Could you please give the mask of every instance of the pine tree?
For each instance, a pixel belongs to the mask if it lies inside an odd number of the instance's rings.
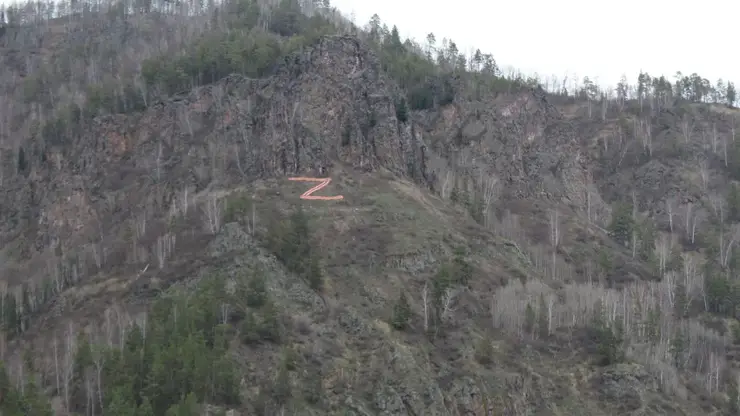
[[[740,221],[740,187],[734,182],[730,187],[730,189],[727,198],[728,217],[727,219],[732,222]]]
[[[726,89],[726,99],[727,105],[731,108],[733,108],[735,104],[736,98],[736,90],[733,82],[728,82]]]
[[[396,112],[396,118],[402,123],[406,123],[408,120],[408,107],[405,98],[402,97],[397,100],[395,104]]]
[[[147,397],[144,397],[141,404],[137,409],[136,416],[155,416],[154,411]]]
[[[475,358],[480,364],[487,365],[492,363],[493,359],[494,350],[492,342],[490,338],[486,336],[479,340],[476,345],[475,352]]]
[[[655,256],[655,236],[656,232],[654,224],[650,219],[643,220],[638,228],[639,246],[639,256],[641,260],[648,262],[653,260]]]
[[[525,314],[524,329],[525,333],[530,335],[534,333],[533,332],[536,320],[536,315],[534,310],[530,303],[527,303],[525,310]]]
[[[661,313],[659,303],[655,307],[651,307],[648,311],[646,324],[646,336],[648,340],[654,343],[658,342],[660,338],[660,323]]]
[[[538,312],[539,312],[538,323],[538,332],[540,337],[545,338],[549,336],[549,332],[550,318],[547,306],[545,300],[544,295],[540,293]]]
[[[674,337],[671,341],[670,348],[670,352],[673,359],[673,363],[679,370],[683,369],[684,359],[684,354],[687,344],[687,340],[683,329],[678,328],[675,333]]]
[[[118,387],[112,392],[112,396],[109,400],[108,405],[106,406],[104,414],[112,416],[137,416],[136,406],[128,397],[126,390],[122,387]]]
[[[273,398],[276,402],[280,404],[284,404],[290,399],[292,390],[290,380],[290,376],[288,370],[283,366],[281,366],[276,377],[272,387],[272,394]]]
[[[590,329],[594,334],[600,359],[599,365],[610,365],[620,362],[624,359],[623,340],[624,329],[622,324],[622,320],[617,317],[614,321],[614,327],[610,326],[607,321],[606,314],[603,303],[599,299],[594,306],[594,313]]]
[[[398,330],[403,330],[407,328],[408,322],[411,315],[411,309],[407,298],[405,292],[401,292],[398,300],[393,309],[392,322],[391,320],[392,326]]]
[[[731,377],[727,384],[728,400],[728,411],[729,415],[740,415],[740,387],[735,377]]]
[[[686,318],[689,307],[689,300],[686,291],[686,287],[682,282],[678,282],[675,289],[674,312],[675,317],[679,319]]]
[[[635,224],[632,214],[632,208],[627,204],[617,204],[613,212],[611,221],[608,227],[608,230],[613,238],[624,245],[628,244],[631,239]]]
[[[306,277],[308,281],[310,287],[314,290],[318,292],[322,292],[324,284],[322,272],[318,257],[310,253],[307,259],[308,265],[308,269]]]
[[[248,289],[246,295],[247,299],[246,299],[248,307],[259,308],[265,304],[267,297],[267,291],[266,282],[263,274],[255,272],[250,279],[248,283]]]

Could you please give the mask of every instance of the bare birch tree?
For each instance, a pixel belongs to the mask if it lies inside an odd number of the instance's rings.
[[[56,394],[60,394],[62,385],[61,380],[60,368],[59,361],[59,356],[58,339],[55,333],[52,340],[52,346],[54,366],[55,378],[55,388]]]
[[[689,202],[686,206],[685,211],[685,226],[686,238],[691,244],[695,243],[696,230],[697,224],[697,215],[693,209],[693,203]]]
[[[105,351],[102,346],[96,345],[93,349],[93,362],[95,370],[95,375],[98,405],[100,409],[104,409],[104,401],[102,381],[103,377],[103,371],[105,363],[105,357],[106,359]],[[92,408],[95,408],[94,402]]]
[[[63,383],[63,396],[66,409],[69,411],[71,406],[70,399],[72,386],[71,385],[74,375],[74,364],[76,349],[76,341],[75,332],[71,322],[70,321],[67,328],[65,342],[65,351],[62,375]]]
[[[668,214],[669,226],[670,232],[673,233],[674,231],[674,225],[673,218],[675,214],[675,201],[671,198],[667,198],[665,201],[667,216]]]
[[[659,274],[662,276],[666,271],[668,263],[669,262],[672,249],[672,243],[670,237],[664,233],[661,233],[660,237],[656,240],[655,248],[659,265]]]
[[[600,112],[602,121],[606,121],[607,115],[608,113],[609,101],[606,96],[603,93],[601,96],[601,110]]]
[[[719,262],[722,267],[728,267],[732,254],[732,250],[736,243],[740,234],[740,226],[737,224],[733,224],[727,232],[721,227],[718,237],[719,239]]]
[[[550,212],[550,242],[552,247],[556,249],[559,244],[561,238],[560,231],[559,217],[557,209],[552,209]]]
[[[220,231],[223,212],[223,201],[215,194],[208,197],[205,203],[205,209],[204,207],[206,222],[206,230],[212,234],[216,234]]]
[[[694,129],[695,121],[685,114],[681,119],[680,123],[682,135],[685,143],[687,144],[691,141]]]
[[[425,332],[429,332],[429,314],[428,307],[429,303],[428,294],[428,285],[426,281],[422,290],[423,313],[424,319],[424,328]]]
[[[174,251],[176,239],[175,235],[171,233],[166,233],[163,235],[158,237],[156,241],[154,249],[157,260],[158,267],[160,270],[164,268],[170,256]]]
[[[705,158],[701,158],[698,164],[702,185],[702,190],[707,193],[709,181],[710,175],[708,162]]]

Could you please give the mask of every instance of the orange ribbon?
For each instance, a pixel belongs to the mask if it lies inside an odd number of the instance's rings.
[[[300,196],[301,199],[310,200],[343,200],[343,195],[331,196],[316,196],[311,194],[324,188],[331,182],[331,178],[321,178],[299,177],[287,178],[293,181],[320,182],[319,184],[311,188],[305,192]]]

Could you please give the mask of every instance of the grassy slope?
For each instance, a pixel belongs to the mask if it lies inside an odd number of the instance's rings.
[[[232,277],[256,267],[269,272],[269,289],[287,318],[291,329],[284,345],[234,346],[235,357],[242,363],[247,397],[252,397],[273,377],[284,347],[292,347],[301,359],[294,375],[295,391],[301,391],[320,373],[326,402],[319,407],[306,407],[297,394],[293,414],[343,414],[349,407],[374,414],[382,409],[388,414],[465,414],[484,414],[486,408],[518,414],[588,415],[624,414],[625,408],[656,414],[702,414],[685,402],[680,409],[651,387],[649,378],[635,379],[643,370],[628,366],[602,370],[593,365],[594,357],[583,348],[589,344],[571,337],[532,342],[493,329],[490,309],[493,291],[516,271],[531,278],[536,276],[513,245],[480,228],[459,210],[407,182],[383,173],[367,175],[340,168],[333,171],[334,182],[321,193],[345,195],[343,201],[305,201],[298,198],[307,185],[282,179],[261,181],[233,191],[249,195],[256,203],[257,224],[267,224],[302,205],[311,222],[327,273],[323,296],[314,292],[301,280],[288,272],[236,223],[225,224],[220,234],[192,249],[193,258],[183,253],[170,273],[146,272],[137,284],[129,284],[130,276],[108,277],[105,281],[77,287],[64,294],[71,306],[64,315],[96,319],[104,305],[118,302],[134,311],[144,298],[133,291],[147,285],[140,281],[156,280],[156,287],[202,275],[217,273]],[[441,334],[432,340],[423,334],[422,287],[447,257],[460,245],[468,246],[475,269],[469,290],[461,291]],[[410,330],[399,332],[389,326],[391,309],[401,291],[408,293],[413,311]],[[625,374],[609,390],[601,378],[621,371]],[[477,358],[483,341],[493,345],[486,361]],[[36,332],[38,347],[48,342],[48,334]],[[77,324],[84,325],[86,320],[77,318]],[[51,328],[61,324],[49,322]]]

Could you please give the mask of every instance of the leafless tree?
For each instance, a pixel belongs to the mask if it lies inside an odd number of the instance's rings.
[[[557,209],[550,210],[550,233],[551,255],[551,260],[552,276],[554,279],[557,278],[557,267],[558,263],[557,252],[558,247],[561,238],[560,234],[560,230],[559,217]]]
[[[154,170],[156,183],[160,183],[162,178],[162,165],[163,149],[161,141],[157,143],[157,148],[155,158],[155,165]]]
[[[424,316],[424,328],[425,332],[429,332],[429,317],[428,304],[429,306],[428,297],[428,285],[426,281],[425,283],[422,292],[422,297]]]
[[[714,214],[719,221],[720,225],[720,228],[723,228],[725,223],[724,202],[724,196],[715,194],[708,197]]]
[[[702,190],[706,192],[708,188],[709,176],[709,166],[707,161],[706,158],[702,158],[699,162],[699,170],[702,182]]]
[[[139,241],[144,238],[146,234],[147,218],[146,213],[139,213],[132,222],[133,233],[131,242],[132,246],[132,255],[134,263],[145,260],[142,257],[140,260],[139,245]]]
[[[25,394],[26,379],[25,375],[24,366],[24,361],[20,355],[16,355],[14,360],[17,368],[17,386],[21,393],[21,395]]]
[[[154,251],[155,251],[159,269],[163,269],[166,265],[166,263],[170,256],[174,251],[176,239],[175,235],[171,233],[166,233],[163,235],[158,237],[155,244]]]
[[[207,147],[210,160],[210,170],[211,180],[218,180],[222,178],[222,176],[225,171],[228,159],[230,155],[228,155],[228,148],[221,138],[217,137],[207,142]]]
[[[631,193],[632,199],[632,217],[634,223],[638,223],[639,218],[638,217],[638,204],[637,195],[634,189]],[[632,257],[635,258],[637,250],[638,238],[638,232],[637,227],[633,227],[632,232],[631,238],[632,244]]]
[[[673,217],[675,213],[674,208],[675,210],[675,202],[672,198],[668,198],[665,200],[666,210],[668,215],[670,232],[672,233],[674,232]]]
[[[686,307],[688,308],[693,301],[698,298],[703,297],[703,293],[704,285],[703,276],[698,268],[699,263],[699,259],[697,259],[696,253],[692,253],[682,253],[683,267],[683,271],[684,279],[683,283],[688,299]]]
[[[441,320],[446,320],[450,313],[454,312],[454,309],[452,309],[452,305],[457,294],[457,291],[451,288],[447,288],[444,293],[442,297],[440,316]]]
[[[705,387],[708,392],[712,394],[720,390],[720,374],[721,370],[725,368],[726,363],[726,359],[722,357],[717,354],[710,352],[709,355],[708,371],[706,377],[706,382]]]
[[[145,107],[149,107],[147,86],[140,73],[134,76],[133,82],[134,86],[141,96],[144,103]]]
[[[104,318],[104,323],[103,323],[105,334],[106,343],[105,345],[109,347],[113,347],[114,343],[114,331],[113,310],[110,308],[106,308],[103,314]]]
[[[644,120],[640,120],[640,124],[642,132],[642,140],[643,146],[647,151],[649,156],[652,156],[652,148],[653,150],[652,141],[652,124],[650,118]]]
[[[560,231],[559,218],[557,209],[552,209],[550,212],[550,240],[551,246],[555,249],[557,248],[560,242],[561,237],[560,235]]]
[[[215,194],[208,197],[205,203],[206,227],[207,231],[213,234],[217,234],[220,230],[223,211],[222,206],[223,204],[220,198]]]
[[[617,167],[619,167],[623,161],[626,155],[633,143],[633,141],[626,140],[626,135],[622,127],[618,127],[617,130],[619,142],[621,149],[617,163]]]
[[[170,207],[169,214],[169,219],[173,219],[179,217],[186,217],[189,211],[192,199],[192,195],[190,194],[190,190],[186,185],[173,199]]]
[[[655,244],[655,248],[659,265],[659,272],[661,276],[664,274],[667,268],[667,265],[670,258],[672,247],[671,241],[669,236],[662,232]]]
[[[479,180],[482,188],[483,210],[484,225],[489,226],[491,212],[490,211],[492,204],[497,192],[498,179],[491,175],[487,175],[484,177],[482,170]]]
[[[697,220],[698,218],[696,212],[692,210],[694,204],[690,202],[686,204],[685,219],[685,226],[686,236],[690,243],[694,245],[696,233]]]
[[[58,339],[55,333],[52,340],[52,341],[55,378],[55,390],[58,394],[62,391],[61,388],[60,370],[59,363]]]
[[[69,412],[71,403],[70,404],[71,385],[74,374],[74,363],[76,348],[75,332],[71,322],[70,322],[66,331],[65,350],[62,375],[63,381],[63,394],[65,406]]]
[[[92,379],[92,372],[89,367],[84,369],[84,373],[83,375],[85,386],[86,402],[86,406],[87,414],[94,416],[95,414],[94,410],[95,408],[95,398],[94,383]]]
[[[730,263],[733,248],[737,241],[740,234],[740,226],[737,224],[733,224],[727,232],[722,228],[720,228],[720,232],[718,236],[719,240],[719,253],[720,257],[719,259],[721,267],[727,267]]]
[[[222,302],[220,306],[221,320],[221,324],[225,324],[228,322],[230,306],[227,302]]]
[[[106,254],[104,246],[104,242],[101,234],[99,241],[94,241],[90,243],[91,254],[92,254],[95,264],[98,269],[102,269],[102,267],[105,263],[106,258]]]
[[[686,144],[690,143],[694,129],[695,121],[688,116],[684,115],[680,122],[681,129],[684,140]]]
[[[737,391],[728,391],[728,396],[731,398],[735,398],[735,403],[730,403],[731,406],[740,406],[740,375],[734,374],[730,376],[729,384],[729,388],[736,390]]]
[[[602,94],[601,99],[601,119],[602,121],[606,121],[606,117],[608,112],[609,101],[606,96]]]
[[[451,192],[455,185],[455,175],[453,169],[450,168],[445,172],[440,191],[440,193],[443,199],[449,199]]]
[[[712,123],[711,134],[710,136],[711,140],[712,152],[716,154],[718,151],[719,140],[719,136],[717,130],[716,123]]]
[[[106,357],[104,349],[100,346],[96,345],[93,349],[93,361],[95,369],[95,374],[97,394],[98,404],[100,409],[104,409],[104,401],[102,383],[103,375],[103,371]],[[94,402],[92,408],[95,409]]]
[[[593,179],[591,169],[587,169],[586,174],[585,172],[586,178],[585,182],[586,204],[586,208],[587,220],[590,224],[592,221],[592,194],[591,187],[592,189]]]

